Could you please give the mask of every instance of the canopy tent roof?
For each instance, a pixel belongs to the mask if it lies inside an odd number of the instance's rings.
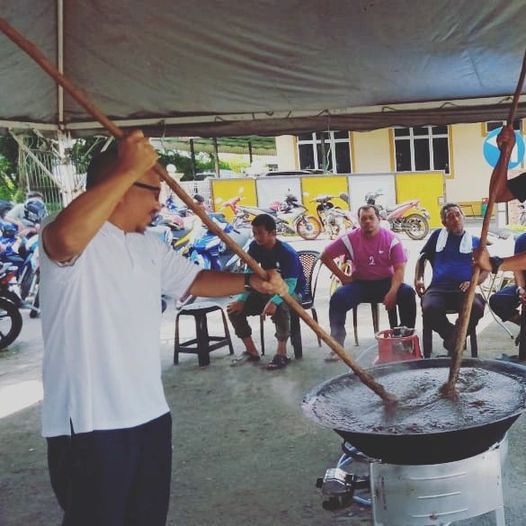
[[[0,15],[32,41],[76,83],[87,92],[100,109],[123,126],[140,126],[152,135],[206,136],[265,135],[332,129],[363,130],[395,125],[437,124],[505,119],[526,45],[526,3],[522,0],[346,0],[247,0],[235,3],[228,0],[153,0],[149,2],[133,0],[67,0],[0,0]],[[0,128],[32,127],[44,131],[65,127],[76,134],[100,132],[90,116],[66,95],[62,100],[53,81],[4,35],[0,34]],[[520,104],[517,117],[526,116],[525,104]]]

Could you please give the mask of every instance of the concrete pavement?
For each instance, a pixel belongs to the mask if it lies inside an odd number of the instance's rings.
[[[174,457],[172,499],[168,524],[189,526],[216,525],[234,526],[250,524],[261,526],[284,524],[314,526],[371,524],[370,511],[353,507],[336,514],[321,509],[321,496],[314,486],[315,480],[336,463],[340,453],[340,439],[334,432],[319,427],[304,418],[300,409],[301,399],[307,391],[321,382],[346,371],[343,363],[326,363],[323,359],[328,349],[319,349],[314,335],[306,326],[302,327],[304,360],[292,361],[286,370],[271,372],[249,365],[232,369],[227,348],[212,352],[210,367],[199,369],[195,355],[182,355],[179,367],[172,366],[173,325],[174,311],[172,307],[165,315],[161,333],[164,386],[174,417]],[[0,525],[5,526],[60,524],[60,512],[48,484],[44,441],[39,437],[40,373],[41,347],[38,322],[25,316],[23,333],[11,350],[0,355]],[[526,423],[523,416],[509,431],[509,451],[504,477],[506,524],[516,526],[524,524],[526,505],[523,494],[526,483],[526,462],[522,446]],[[486,313],[478,332],[480,358],[493,358],[503,353],[516,353],[512,338]],[[371,366],[377,351],[368,306],[358,308],[360,347],[355,347],[350,336],[345,349],[363,366]],[[320,275],[316,303],[321,325],[328,330],[328,273],[324,268]],[[412,281],[412,270],[422,242],[404,241],[409,251],[408,282]],[[495,524],[493,516],[465,520],[458,524],[483,525]],[[313,242],[296,241],[297,248],[321,248],[328,240],[318,240]],[[271,359],[274,344],[271,327],[266,330],[267,354],[266,361]],[[502,255],[509,253],[508,244],[498,242],[491,249]],[[189,319],[183,326],[183,334],[192,337],[193,328]],[[380,312],[380,328],[387,328],[387,313]],[[435,337],[433,350],[442,355],[441,342]],[[241,344],[233,337],[235,351],[241,352]],[[211,323],[212,330],[219,330],[219,318]],[[421,334],[420,312],[417,318],[417,332]],[[510,327],[514,336],[518,328]]]

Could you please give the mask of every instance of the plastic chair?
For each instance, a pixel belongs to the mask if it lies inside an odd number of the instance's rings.
[[[373,324],[373,330],[376,335],[379,331],[379,303],[375,302],[371,302],[370,305]],[[397,309],[396,307],[388,311],[388,315],[390,328],[395,328],[398,324],[398,320]],[[357,306],[351,310],[353,310],[353,325],[355,344],[357,346],[359,346],[358,333],[357,312],[358,306]]]
[[[374,334],[379,333],[379,306],[378,302],[370,302]],[[353,326],[355,345],[359,347],[357,311],[358,307],[358,306],[352,309],[353,313]],[[398,326],[398,317],[396,307],[388,312],[390,329]],[[350,276],[351,268],[351,263],[349,259],[346,258],[340,263],[342,272]],[[331,296],[337,287],[336,283],[340,282],[333,274],[332,280],[335,280],[331,286]]]
[[[320,252],[312,250],[297,251],[301,263],[306,282],[304,293],[301,302],[302,307],[306,310],[310,309],[314,320],[318,322],[317,312],[314,303],[318,277],[321,266],[320,258]],[[301,330],[298,316],[291,310],[291,334],[290,339],[294,350],[295,358],[298,359],[302,357],[302,351]],[[264,326],[264,318],[260,317],[260,336],[261,354],[265,355]],[[318,344],[321,348],[321,340],[318,335]]]
[[[423,331],[422,335],[423,353],[425,358],[430,358],[432,351],[432,328],[427,325],[428,324],[423,323]],[[468,334],[470,341],[471,356],[475,358],[478,357],[478,344],[477,340],[476,327],[474,327]],[[445,314],[458,314],[459,310],[447,310]]]
[[[182,307],[177,314],[175,320],[174,351],[173,363],[178,365],[179,359],[179,353],[188,353],[197,354],[199,366],[205,366],[210,364],[210,352],[228,345],[230,355],[234,354],[226,317],[222,307],[220,305],[205,301],[196,301],[196,302]],[[181,343],[179,337],[179,320],[180,316],[192,316],[195,321],[195,329],[196,337],[190,340]],[[219,310],[221,314],[225,334],[218,336],[209,334],[208,329],[207,318],[208,314]]]

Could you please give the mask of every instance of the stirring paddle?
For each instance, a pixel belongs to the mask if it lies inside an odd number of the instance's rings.
[[[456,387],[462,359],[462,354],[476,288],[480,273],[480,268],[475,266],[459,318],[459,325],[449,373],[448,381],[441,388],[441,393],[450,398],[456,398],[458,394]],[[499,158],[490,179],[488,205],[484,216],[480,240],[480,250],[485,250],[487,242],[487,236],[496,196],[500,187],[504,184],[507,178],[507,169],[514,143],[502,143],[497,139],[500,152]],[[522,91],[526,70],[526,51],[522,63],[522,67],[507,120],[507,126],[512,127],[520,95]]]
[[[8,23],[5,19],[0,17],[0,29],[8,38],[24,51],[70,95],[81,106],[108,130],[111,135],[118,139],[122,138],[126,134],[91,102],[89,97],[78,88],[62,74],[55,67],[44,55],[37,46],[28,40]],[[389,405],[396,403],[396,397],[385,390],[383,386],[375,381],[369,373],[352,360],[341,345],[318,325],[296,301],[287,293],[282,297],[287,304],[353,371],[365,385],[382,398],[385,403]],[[266,279],[266,273],[251,256],[240,247],[211,220],[204,209],[197,206],[192,199],[167,173],[164,168],[158,162],[154,168],[159,175],[185,204],[189,208],[200,218],[207,228],[220,238],[225,244],[247,264],[249,268],[261,278]]]

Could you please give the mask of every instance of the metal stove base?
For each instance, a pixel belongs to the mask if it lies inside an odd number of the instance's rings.
[[[443,525],[495,511],[497,526],[505,526],[501,466],[501,460],[506,454],[507,444],[506,439],[486,452],[464,460],[441,464],[411,466],[387,464],[372,461],[370,468],[373,520],[374,526],[416,526]]]

